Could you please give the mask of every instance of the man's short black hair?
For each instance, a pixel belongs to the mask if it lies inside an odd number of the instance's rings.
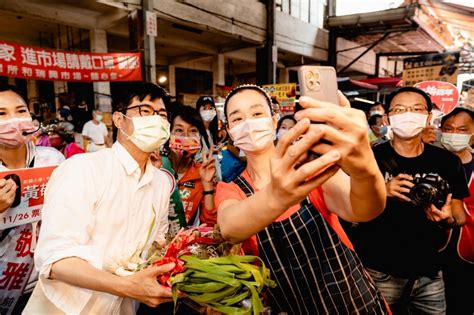
[[[473,122],[474,122],[474,113],[473,109],[466,107],[457,107],[454,109],[448,114],[442,117],[441,124],[442,127],[446,121],[450,118],[459,114],[463,112],[468,114]]]
[[[376,101],[374,103],[370,105],[369,110],[373,108],[373,107],[380,106],[384,107],[385,110],[385,105],[383,103]]]
[[[377,121],[377,119],[382,118],[384,117],[381,115],[375,114],[377,115],[373,115],[369,118],[368,123],[369,126],[373,126],[376,125]]]
[[[116,98],[115,106],[114,107],[114,111],[125,113],[127,108],[132,102],[136,96],[142,102],[148,95],[151,101],[158,99],[162,99],[166,109],[169,113],[170,107],[170,97],[166,90],[159,86],[155,84],[147,82],[138,82],[136,83],[130,83],[128,87],[119,95]]]
[[[419,94],[424,98],[427,104],[428,110],[428,112],[431,112],[432,110],[433,105],[429,95],[422,90],[415,87],[410,86],[406,86],[398,89],[394,91],[387,96],[386,101],[384,107],[386,113],[388,113],[389,112],[391,103],[395,97],[397,95],[404,92],[411,92]]]

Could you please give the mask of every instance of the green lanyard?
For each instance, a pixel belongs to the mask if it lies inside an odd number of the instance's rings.
[[[171,226],[173,224],[179,223],[179,227],[186,227],[186,220],[182,201],[178,185],[176,182],[176,186],[171,196],[171,201],[173,204],[175,212],[175,215],[168,217]],[[165,156],[161,156],[162,160],[162,167],[170,172],[174,176],[177,182],[177,177],[175,172],[168,157]]]

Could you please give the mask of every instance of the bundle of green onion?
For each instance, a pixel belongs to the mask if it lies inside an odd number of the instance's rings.
[[[182,293],[190,299],[198,303],[209,307],[216,311],[228,314],[260,314],[263,310],[264,306],[261,300],[261,293],[265,287],[276,287],[275,282],[269,279],[270,272],[258,256],[228,256],[203,259],[193,256],[182,256],[178,258],[186,263],[184,265],[185,271],[171,277],[171,283],[175,305],[177,301],[178,291]],[[259,262],[260,266],[255,265],[254,262]]]

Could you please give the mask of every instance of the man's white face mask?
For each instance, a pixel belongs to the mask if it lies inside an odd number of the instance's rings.
[[[389,117],[390,123],[391,128],[394,134],[403,139],[407,139],[412,138],[417,135],[421,133],[424,128],[426,127],[428,116],[427,114],[423,114],[408,112],[400,114],[394,115]]]

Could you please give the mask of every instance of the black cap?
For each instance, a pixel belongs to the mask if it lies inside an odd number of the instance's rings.
[[[415,87],[410,86],[406,86],[398,89],[389,94],[386,99],[385,106],[384,104],[385,112],[388,113],[389,111],[390,105],[392,101],[395,97],[397,95],[404,92],[411,92],[420,94],[426,101],[429,113],[430,112],[431,112],[433,105],[430,97],[427,93],[420,89]]]
[[[198,110],[203,106],[207,104],[211,104],[214,108],[215,107],[215,103],[213,97],[209,96],[201,96],[197,101],[196,103],[196,107]]]

